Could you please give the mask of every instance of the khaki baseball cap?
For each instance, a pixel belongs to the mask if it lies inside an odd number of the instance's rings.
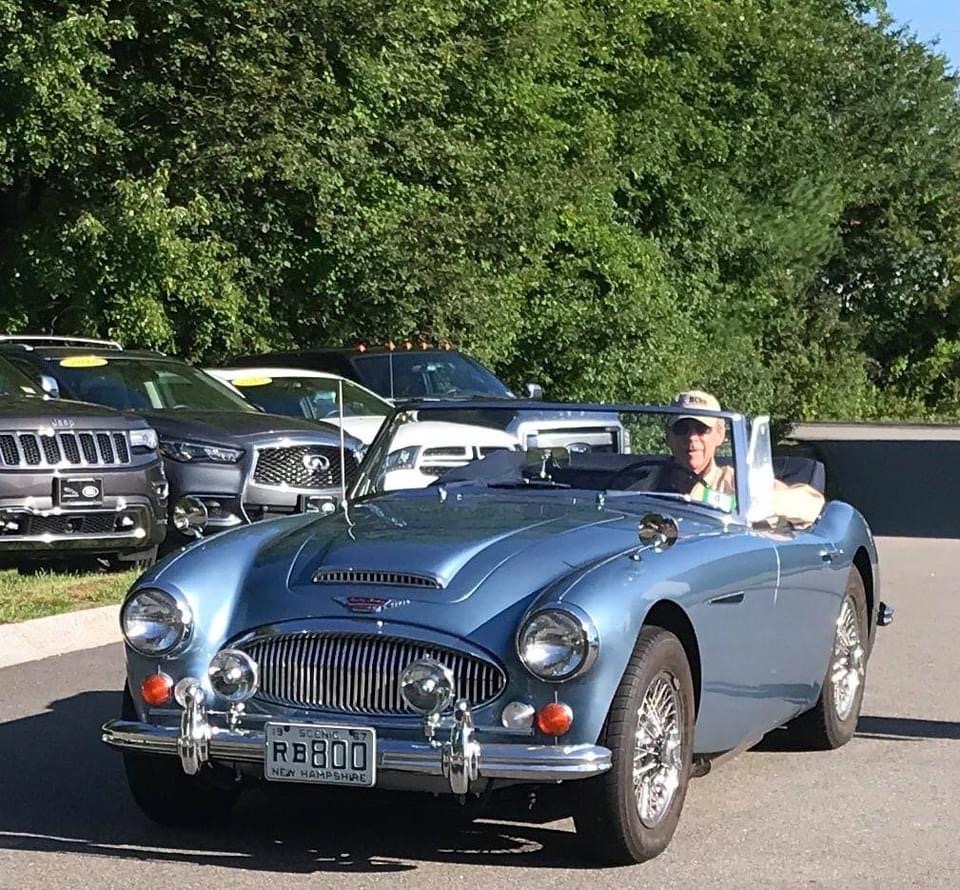
[[[679,393],[671,403],[671,407],[690,408],[697,408],[714,411],[720,411],[721,407],[717,398],[711,394],[701,390],[692,390]],[[712,429],[724,423],[722,418],[704,416],[691,413],[671,416],[668,424],[670,428],[683,419],[692,419]]]

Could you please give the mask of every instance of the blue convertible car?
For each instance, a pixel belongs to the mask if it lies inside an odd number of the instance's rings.
[[[276,519],[198,541],[151,569],[129,590],[120,613],[129,669],[122,716],[103,726],[103,741],[122,750],[130,790],[141,809],[159,823],[192,823],[224,817],[246,785],[291,782],[318,787],[437,792],[474,804],[517,793],[541,792],[566,806],[589,855],[608,864],[648,860],[666,848],[677,824],[690,778],[776,729],[798,746],[835,749],[855,733],[875,629],[893,616],[880,599],[876,546],[864,519],[851,505],[822,499],[823,467],[812,460],[771,458],[769,421],[732,412],[651,407],[488,402],[414,402],[397,406],[368,450],[356,482],[339,510]],[[429,487],[386,492],[382,481],[399,457],[391,444],[404,425],[433,421],[511,429],[526,411],[618,415],[630,442],[620,453],[538,446],[534,440],[483,452],[469,463],[453,461]]]

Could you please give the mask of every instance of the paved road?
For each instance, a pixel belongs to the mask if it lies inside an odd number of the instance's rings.
[[[892,539],[880,540],[886,594],[899,609],[894,626],[879,632],[858,737],[840,752],[810,754],[751,751],[692,784],[678,834],[668,851],[652,863],[627,869],[593,870],[578,859],[570,821],[537,826],[484,822],[459,830],[434,811],[411,813],[395,803],[346,809],[294,795],[279,801],[247,800],[228,826],[197,833],[158,829],[141,818],[127,797],[118,756],[98,743],[98,724],[118,712],[122,671],[119,645],[0,671],[0,888],[100,887],[271,888],[338,885],[345,887],[631,887],[924,887],[960,887],[960,793],[960,698],[955,689],[960,670],[960,599],[955,582],[960,540]]]

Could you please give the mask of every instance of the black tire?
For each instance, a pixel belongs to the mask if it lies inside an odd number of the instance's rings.
[[[608,865],[625,865],[646,861],[660,854],[669,845],[679,820],[691,771],[695,702],[692,676],[683,646],[674,634],[660,627],[646,626],[642,630],[614,698],[598,743],[612,751],[612,768],[601,776],[575,783],[572,787],[576,798],[575,821],[577,832],[591,858]],[[666,679],[672,688],[680,743],[678,783],[668,804],[652,824],[646,825],[641,819],[633,784],[634,748],[639,720],[639,710],[646,694]]]
[[[787,741],[790,746],[802,750],[832,750],[845,745],[855,734],[860,713],[865,684],[868,637],[868,619],[865,586],[857,567],[851,567],[841,606],[841,615],[847,602],[852,610],[863,653],[861,657],[864,672],[846,716],[841,716],[831,676],[841,635],[839,625],[835,632],[834,641],[826,671],[820,696],[814,708],[801,715],[786,725]]]
[[[197,777],[184,774],[177,756],[144,754],[123,750],[123,761],[129,789],[137,806],[152,821],[165,826],[195,826],[219,821],[227,817],[239,797],[240,789],[227,770],[205,767]],[[124,719],[138,720],[129,691],[125,687],[122,712]]]

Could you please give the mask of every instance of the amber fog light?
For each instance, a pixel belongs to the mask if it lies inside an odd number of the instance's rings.
[[[561,702],[550,702],[542,707],[537,714],[537,724],[541,732],[547,735],[556,736],[564,735],[571,727],[573,720],[573,712],[569,705]]]
[[[162,672],[145,677],[140,686],[141,697],[145,703],[151,706],[162,706],[171,700],[173,689],[173,683],[172,678]]]
[[[219,652],[213,657],[208,668],[208,676],[212,689],[220,696],[230,702],[242,702],[252,697],[258,689],[258,666],[249,655],[239,650],[227,649]]]

